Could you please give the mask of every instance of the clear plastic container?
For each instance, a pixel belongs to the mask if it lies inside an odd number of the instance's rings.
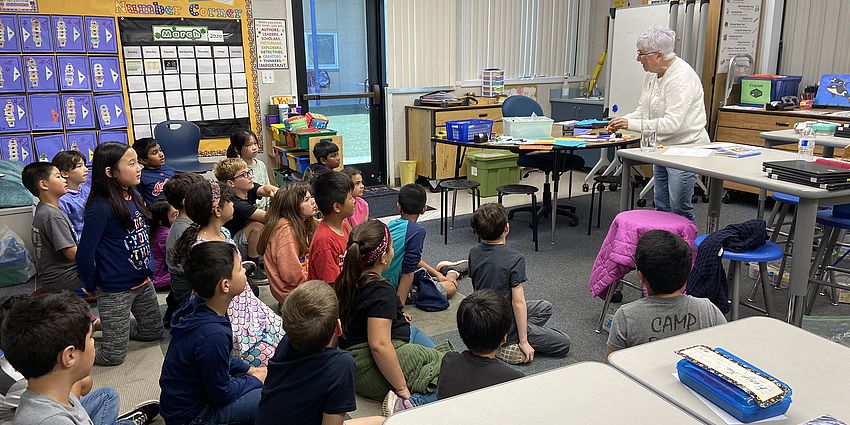
[[[531,117],[504,117],[503,120],[505,134],[515,138],[534,139],[548,138],[552,137],[552,128],[554,121],[547,117],[537,116]]]

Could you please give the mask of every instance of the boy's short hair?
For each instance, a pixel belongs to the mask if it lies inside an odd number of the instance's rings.
[[[351,178],[340,172],[330,171],[316,177],[313,181],[311,191],[315,199],[318,209],[325,215],[333,213],[333,205],[337,203],[341,204],[345,203],[347,196],[354,190],[354,185]]]
[[[284,329],[289,338],[289,342],[296,351],[303,353],[317,352],[326,347],[332,338],[339,313],[337,297],[332,286],[320,280],[313,280],[298,285],[287,297],[283,304],[281,317]]]
[[[184,272],[194,291],[203,299],[211,299],[215,294],[215,289],[221,280],[231,278],[237,251],[236,247],[232,244],[220,241],[211,241],[197,244],[192,248],[184,265]]]
[[[247,164],[242,158],[227,158],[217,163],[214,167],[213,171],[217,180],[224,182],[235,179],[237,173],[240,171],[248,168]]]
[[[21,179],[24,186],[37,198],[40,194],[39,181],[48,180],[55,169],[59,170],[56,166],[49,162],[34,162],[25,166],[22,172]]]
[[[480,354],[492,352],[499,348],[510,329],[513,321],[512,311],[507,299],[494,290],[488,289],[476,290],[461,302],[457,314],[457,325],[460,336],[467,348],[474,353]]]
[[[640,238],[635,249],[634,260],[637,270],[641,272],[653,293],[658,294],[670,294],[681,288],[688,279],[692,265],[692,251],[689,245],[679,236],[664,230],[652,230],[643,234]]]
[[[136,152],[139,159],[147,159],[149,149],[159,144],[158,143],[155,138],[147,137],[144,138],[136,139],[132,147]]]
[[[184,199],[189,190],[196,184],[203,181],[203,177],[195,173],[179,173],[170,178],[166,183],[163,190],[166,201],[173,207],[178,210],[184,209]]]
[[[82,299],[68,292],[60,294],[47,294],[18,300],[8,313],[2,325],[2,338],[0,345],[11,365],[27,379],[40,377],[50,373],[57,364],[57,355],[70,345],[79,350],[85,351],[87,335],[91,328],[91,322],[88,315],[89,307]]]
[[[325,159],[331,154],[339,151],[339,147],[331,141],[327,140],[320,140],[313,148],[313,155],[319,163],[323,159]]]
[[[476,234],[484,241],[492,241],[500,238],[505,229],[508,218],[506,209],[501,204],[495,203],[487,203],[480,206],[473,214],[470,220],[471,226]]]
[[[398,199],[398,204],[402,212],[408,214],[421,214],[426,205],[427,199],[427,193],[423,187],[415,183],[411,183],[406,185],[405,185],[399,190]]]
[[[56,154],[51,162],[61,172],[68,172],[74,169],[80,164],[85,164],[86,160],[85,156],[80,152],[76,150],[67,150],[65,151],[61,151]]]

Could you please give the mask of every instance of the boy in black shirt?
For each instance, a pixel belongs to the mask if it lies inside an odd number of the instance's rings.
[[[496,352],[505,342],[513,320],[511,308],[506,299],[493,290],[483,289],[475,292],[461,302],[457,314],[457,322],[459,333],[468,350],[461,353],[447,352],[442,361],[437,392],[439,400],[523,377],[523,373],[507,366],[496,359]]]
[[[264,386],[257,415],[256,425],[266,425],[282,423],[305,424],[343,424],[345,413],[356,409],[354,386],[354,359],[349,353],[333,347],[342,330],[338,315],[337,299],[332,286],[318,280],[303,283],[290,293],[282,306],[282,318],[286,334],[280,342],[268,366],[269,373]],[[344,421],[350,425],[380,424],[384,417],[369,417]]]

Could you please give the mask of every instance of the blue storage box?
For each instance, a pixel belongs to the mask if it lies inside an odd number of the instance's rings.
[[[37,155],[38,161],[45,162],[50,162],[58,152],[66,150],[65,141],[65,134],[49,134],[51,135],[33,136],[33,142],[35,146],[35,152]]]
[[[53,52],[52,33],[50,19],[49,15],[19,15],[18,18],[23,52]]]
[[[55,52],[60,53],[86,53],[86,48],[83,27],[83,20],[82,16],[52,16],[52,22]]]
[[[120,130],[116,131],[100,131],[98,135],[98,144],[109,142],[118,142],[129,145],[129,138],[128,134],[126,130]]]
[[[25,55],[23,58],[23,64],[25,71],[27,92],[54,92],[58,91],[58,87],[56,71],[56,62],[54,56],[43,56]]]
[[[739,420],[746,423],[757,421],[784,414],[790,407],[792,391],[786,384],[773,377],[783,388],[787,389],[787,393],[783,399],[767,407],[762,408],[756,402],[755,398],[713,373],[706,370],[687,359],[681,359],[676,366],[679,379],[682,383]],[[714,348],[719,352],[736,361],[768,376],[770,375],[747,362],[720,348]]]
[[[14,95],[12,96],[0,96],[0,112],[2,112],[2,117],[0,117],[0,133],[4,133],[25,132],[30,130],[28,107],[25,96],[21,95]]]
[[[749,76],[741,78],[741,105],[749,106],[762,107],[766,104],[772,101],[778,101],[785,96],[797,96],[802,76]]]
[[[118,57],[89,57],[92,87],[92,89],[95,93],[102,92],[118,92],[122,91],[122,84]]]
[[[57,56],[57,69],[59,73],[58,78],[60,85],[61,91],[87,91],[91,90],[91,83],[88,57],[83,56]]]
[[[0,136],[0,159],[20,162],[26,164],[33,162],[33,153],[31,139],[29,135],[17,134],[12,135],[6,135]]]
[[[9,53],[21,52],[20,37],[20,29],[16,15],[2,14],[0,17],[0,52]]]
[[[21,56],[0,56],[0,93],[20,93],[25,92],[25,86],[24,81],[26,76],[22,63]]]
[[[464,120],[446,121],[446,130],[448,140],[463,142],[471,142],[476,134],[485,134],[490,135],[492,130],[493,120],[469,119],[471,120]]]
[[[85,131],[81,132],[69,132],[65,134],[66,142],[66,146],[68,150],[76,150],[80,152],[85,156],[87,165],[91,165],[93,158],[93,153],[97,145],[97,134],[93,131]]]
[[[30,113],[30,120],[32,131],[61,131],[63,128],[63,123],[61,117],[61,106],[59,94],[48,94],[44,95],[29,95]]]
[[[61,108],[64,120],[66,130],[91,129],[95,128],[95,112],[92,96],[88,94],[66,94],[61,96]]]
[[[88,53],[118,53],[117,47],[115,19],[111,17],[86,17],[84,30],[87,48]]]
[[[125,111],[123,94],[112,94],[106,95],[95,96],[95,105],[99,128],[104,129],[127,128],[127,115]]]

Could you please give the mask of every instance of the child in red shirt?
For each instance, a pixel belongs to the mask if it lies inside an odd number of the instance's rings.
[[[308,280],[318,279],[330,283],[335,281],[340,272],[345,254],[350,230],[348,223],[344,223],[354,212],[355,203],[353,181],[346,175],[339,172],[331,171],[317,177],[312,184],[312,189],[318,209],[322,212],[324,217],[319,224],[311,242],[309,251]]]

